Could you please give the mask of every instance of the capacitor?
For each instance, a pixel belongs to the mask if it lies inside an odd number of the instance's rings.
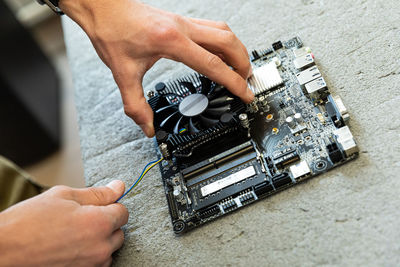
[[[317,116],[321,123],[324,124],[326,123],[326,121],[324,117],[321,113],[318,113]]]
[[[250,124],[249,123],[248,117],[246,113],[242,113],[239,115],[239,119],[241,124],[243,128],[249,128]]]
[[[288,124],[290,128],[295,128],[296,124],[293,118],[294,117],[288,116],[286,119],[286,123]]]
[[[272,58],[272,60],[276,65],[278,68],[281,64],[281,60],[277,57],[273,57],[275,58]]]
[[[163,143],[162,142],[159,146],[160,151],[164,159],[166,159],[170,158],[170,153],[169,153],[167,144]]]
[[[303,123],[303,118],[301,114],[300,113],[296,113],[294,116],[295,121],[300,124]]]
[[[159,93],[165,89],[166,88],[166,84],[161,82],[159,84],[158,82],[155,86],[155,90]]]

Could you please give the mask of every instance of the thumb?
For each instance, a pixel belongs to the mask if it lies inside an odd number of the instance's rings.
[[[124,183],[119,180],[115,180],[104,186],[96,187],[92,187],[81,189],[75,189],[73,192],[73,199],[82,205],[94,205],[101,206],[108,205],[113,203],[124,193],[125,187]]]

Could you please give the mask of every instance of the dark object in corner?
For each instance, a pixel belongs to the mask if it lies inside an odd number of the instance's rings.
[[[59,82],[55,70],[28,32],[22,27],[12,14],[3,1],[0,1],[0,114],[0,154],[22,166],[26,166],[42,159],[58,149],[60,141],[59,94]]]

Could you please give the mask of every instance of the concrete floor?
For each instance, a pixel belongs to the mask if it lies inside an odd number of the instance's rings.
[[[317,265],[340,266],[397,266],[400,261],[399,193],[400,183],[400,118],[400,57],[399,1],[347,0],[343,1],[309,0],[280,1],[266,0],[241,1],[237,0],[211,1],[150,0],[150,4],[184,15],[226,21],[249,49],[263,48],[280,39],[285,40],[298,34],[313,51],[318,64],[332,92],[341,96],[351,115],[350,127],[360,147],[360,158],[309,181],[208,224],[180,237],[175,237],[171,230],[169,214],[158,171],[152,170],[135,191],[122,201],[130,211],[130,220],[125,229],[126,244],[115,255],[114,266],[313,266]],[[155,158],[152,140],[146,139],[135,124],[124,115],[118,90],[108,69],[102,64],[84,33],[67,18],[63,19],[67,48],[75,86],[82,152],[87,186],[103,184],[117,178],[131,184],[145,163]],[[162,59],[144,78],[144,90],[149,90],[159,81],[165,81],[187,70],[182,66]]]

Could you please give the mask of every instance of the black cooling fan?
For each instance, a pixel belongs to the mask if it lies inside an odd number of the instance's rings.
[[[155,114],[160,128],[169,133],[177,135],[185,133],[196,134],[200,132],[216,125],[220,122],[225,123],[230,123],[234,118],[232,111],[231,105],[235,98],[224,88],[215,84],[205,77],[201,76],[197,78],[201,83],[197,88],[193,82],[185,81],[179,81],[175,86],[175,92],[163,94],[168,100],[166,105],[155,110]],[[165,88],[164,83],[157,86]]]

